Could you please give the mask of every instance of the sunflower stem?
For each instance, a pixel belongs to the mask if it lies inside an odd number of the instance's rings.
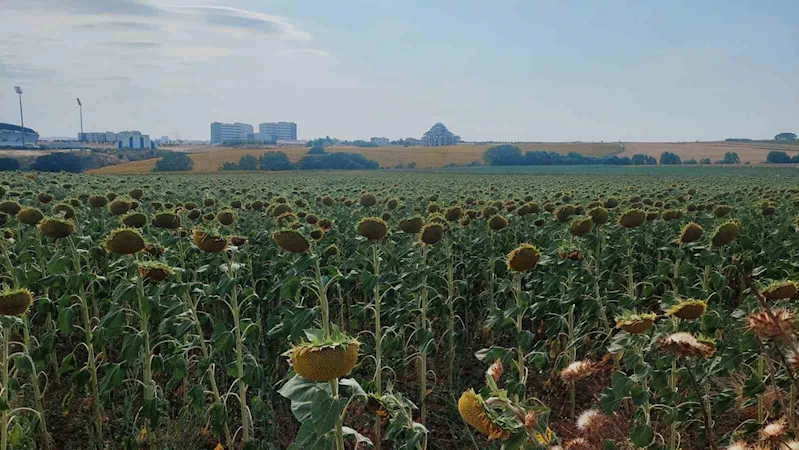
[[[380,290],[380,261],[377,241],[373,245],[373,265],[375,281],[374,289],[375,325],[375,359],[376,363],[375,378],[375,390],[378,397],[382,395],[382,336],[381,313],[381,304],[382,302]],[[375,450],[380,450],[381,446],[381,435],[382,431],[380,418],[378,416],[375,425],[375,439],[374,446]]]
[[[239,399],[241,412],[242,432],[242,439],[241,444],[246,445],[250,439],[249,412],[247,404],[247,391],[248,387],[243,378],[244,372],[243,339],[240,320],[240,306],[238,302],[237,286],[236,279],[233,268],[233,257],[229,256],[226,251],[222,251],[227,264],[227,275],[233,282],[231,292],[231,307],[234,323],[236,343],[235,349],[237,373],[237,382],[239,390]]]

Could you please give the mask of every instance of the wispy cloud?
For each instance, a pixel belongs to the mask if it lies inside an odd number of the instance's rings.
[[[159,29],[159,27],[152,23],[139,22],[133,21],[92,21],[94,22],[83,23],[76,25],[76,28],[91,30],[102,30],[107,31],[118,30],[141,31],[155,31]]]
[[[274,34],[297,39],[307,39],[311,37],[306,33],[301,31],[281,17],[221,6],[211,6],[189,5],[175,8],[173,10],[189,15],[195,16],[210,25],[238,29],[244,29],[260,33]]]
[[[41,78],[46,76],[51,73],[48,69],[33,64],[25,63],[12,63],[8,58],[0,57],[0,79],[22,79]]]
[[[25,0],[23,1],[11,2],[10,6],[4,5],[4,8],[9,8],[13,10],[28,10],[39,9],[64,11],[76,14],[102,14],[119,15],[142,16],[150,17],[159,15],[163,10],[148,2],[136,0]]]
[[[110,45],[118,47],[133,49],[151,49],[160,47],[161,44],[155,42],[133,41],[113,41],[108,43]]]

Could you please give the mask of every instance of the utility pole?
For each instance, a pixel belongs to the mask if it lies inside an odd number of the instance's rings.
[[[80,128],[81,132],[80,133],[80,141],[85,141],[85,136],[83,128],[82,108],[82,104],[80,99],[76,97],[77,103],[79,105],[80,115]]]
[[[24,121],[22,103],[22,94],[23,92],[20,86],[14,86],[15,92],[19,95],[20,116],[22,132],[22,144],[23,150],[25,147],[25,134]]]

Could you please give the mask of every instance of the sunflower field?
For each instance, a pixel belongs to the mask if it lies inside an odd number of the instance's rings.
[[[799,450],[799,351],[796,318],[799,283],[799,175],[793,169],[684,170],[680,171],[416,173],[404,172],[138,176],[0,173],[0,449],[250,449],[333,450],[532,449],[593,450],[674,449]]]

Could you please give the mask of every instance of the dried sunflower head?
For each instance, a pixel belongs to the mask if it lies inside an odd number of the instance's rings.
[[[500,231],[508,226],[508,221],[502,216],[498,215],[494,215],[488,220],[488,224],[489,228],[493,231]]]
[[[616,318],[616,328],[622,329],[627,332],[633,334],[639,334],[643,333],[653,326],[654,323],[657,318],[657,315],[652,313],[636,314],[629,313]]]
[[[423,245],[434,245],[443,239],[444,233],[444,227],[439,223],[427,223],[422,229],[419,238]]]
[[[737,238],[740,231],[740,224],[736,221],[729,221],[716,228],[711,240],[713,247],[720,247],[728,244]]]
[[[786,308],[777,308],[772,311],[773,316],[776,321],[772,319],[768,312],[764,310],[750,314],[746,319],[746,328],[753,333],[762,339],[781,341],[788,339],[792,334],[795,324],[794,320],[795,318],[794,314]]]
[[[517,272],[525,272],[534,268],[538,263],[540,259],[540,253],[537,248],[529,244],[522,244],[508,254],[507,264],[508,270],[513,270]]]
[[[580,361],[575,361],[565,368],[560,374],[560,378],[566,383],[572,383],[593,375],[597,370],[595,363],[589,360],[582,360]]]
[[[360,235],[372,241],[378,241],[383,239],[386,237],[388,229],[386,222],[379,218],[373,217],[362,218],[357,225],[357,230]]]
[[[39,223],[38,227],[44,235],[52,238],[59,239],[67,237],[74,233],[74,225],[72,221],[56,218],[46,217]]]
[[[640,209],[632,209],[619,216],[618,222],[622,227],[630,229],[631,228],[635,228],[639,226],[645,222],[647,217],[646,213]]]
[[[689,333],[683,332],[678,332],[663,337],[658,340],[658,345],[660,349],[675,356],[694,357],[708,358],[712,357],[715,352],[715,346],[708,342],[701,341]]]
[[[33,294],[28,290],[23,288],[17,289],[7,289],[7,288],[0,291],[0,315],[11,316],[20,316],[25,314],[33,303]]]
[[[105,240],[105,247],[108,252],[123,255],[133,254],[145,249],[145,242],[143,237],[136,229],[128,228],[119,228],[112,231]]]
[[[310,248],[310,242],[297,230],[286,229],[273,232],[272,237],[273,241],[281,248],[285,251],[293,253],[306,253]]]
[[[469,389],[462,394],[458,402],[458,411],[465,422],[490,439],[508,440],[511,435],[511,430],[503,428],[503,424],[497,423],[494,419],[489,408],[484,402],[481,396],[472,389]]]
[[[774,282],[768,285],[762,292],[763,297],[768,300],[774,300],[791,299],[799,293],[799,287],[794,281],[781,281],[779,282]]]
[[[571,222],[570,227],[570,231],[573,236],[580,237],[590,232],[593,226],[593,222],[591,218],[577,218]]]
[[[706,310],[707,306],[706,302],[702,300],[690,299],[680,299],[677,303],[666,311],[666,316],[673,316],[685,320],[695,320],[702,316]]]
[[[699,225],[693,222],[689,222],[683,227],[677,240],[678,243],[683,244],[694,242],[698,240],[702,237],[703,232],[703,228]]]

